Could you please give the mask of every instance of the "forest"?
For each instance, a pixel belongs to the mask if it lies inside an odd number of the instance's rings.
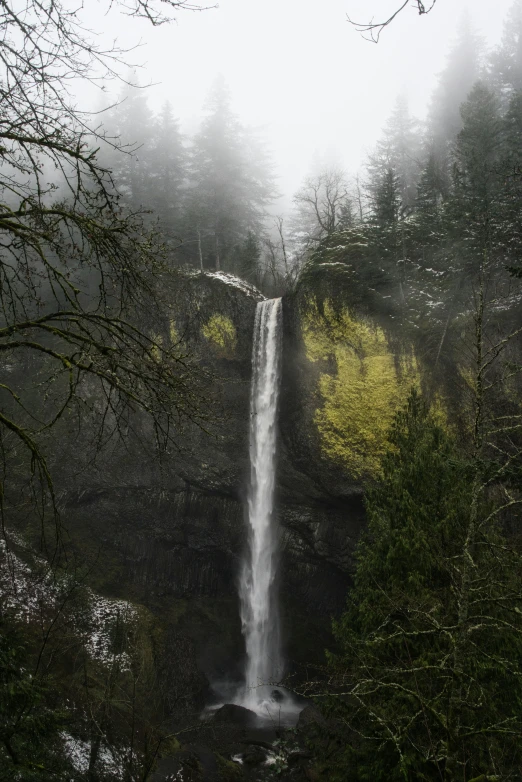
[[[358,171],[316,157],[286,202],[268,140],[236,113],[233,91],[209,61],[207,97],[189,133],[171,101],[152,106],[146,78],[133,67],[133,52],[115,40],[107,47],[71,0],[0,1],[0,540],[0,780],[83,782],[223,782],[286,779],[304,782],[496,782],[522,779],[522,119],[522,0],[513,0],[498,41],[485,40],[470,11],[457,15],[445,62],[421,120],[411,111],[406,91],[397,89],[393,108]],[[151,30],[212,12],[186,0],[112,0],[106,11]],[[346,33],[381,42],[408,13],[427,26],[445,0],[412,1],[356,25],[346,4]],[[91,111],[81,95],[85,84],[102,86],[102,105]]]

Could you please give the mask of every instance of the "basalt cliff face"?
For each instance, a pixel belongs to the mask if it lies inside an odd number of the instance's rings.
[[[194,275],[186,281],[186,296],[180,296],[179,315],[170,325],[172,335],[181,335],[213,377],[206,391],[210,419],[203,429],[190,423],[180,434],[179,447],[158,463],[146,428],[140,436],[130,433],[125,449],[120,445],[106,451],[96,467],[80,472],[63,499],[63,514],[74,545],[93,560],[92,577],[97,590],[143,604],[157,615],[166,633],[181,633],[194,647],[199,670],[212,680],[239,672],[242,651],[236,582],[245,541],[244,509],[248,472],[248,425],[253,322],[259,292],[226,275]],[[278,458],[277,506],[281,534],[280,591],[288,657],[298,662],[309,658],[311,643],[316,651],[327,645],[330,617],[341,611],[350,582],[354,548],[364,522],[361,486],[374,469],[386,427],[416,367],[395,357],[378,326],[314,307],[303,308],[303,295],[283,299],[283,372],[280,402],[280,440]],[[69,446],[68,464],[75,462],[74,446]],[[325,641],[317,644],[317,631]]]

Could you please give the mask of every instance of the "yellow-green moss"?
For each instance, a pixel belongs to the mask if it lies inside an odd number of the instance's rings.
[[[244,778],[241,768],[237,763],[227,759],[218,753],[216,759],[220,775],[220,779],[224,782],[235,782],[235,780],[245,779]]]
[[[374,475],[378,471],[380,459],[385,449],[388,430],[397,408],[404,403],[412,386],[419,386],[419,369],[413,354],[398,357],[393,354],[384,331],[376,325],[364,319],[355,317],[346,309],[337,317],[326,303],[324,317],[312,308],[304,321],[304,338],[308,360],[313,362],[329,359],[335,363],[335,370],[332,374],[325,372],[319,377],[319,389],[323,405],[315,412],[315,422],[319,432],[324,453],[344,466],[355,479]]]
[[[171,319],[169,323],[169,333],[171,345],[175,345],[180,342],[180,337],[177,329],[175,320]]]
[[[201,330],[203,335],[213,346],[218,354],[226,358],[231,358],[235,353],[237,342],[237,338],[235,326],[230,318],[221,314],[213,314]]]

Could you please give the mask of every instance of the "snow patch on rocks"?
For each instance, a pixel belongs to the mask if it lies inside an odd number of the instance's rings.
[[[205,272],[205,275],[212,278],[217,279],[226,284],[238,289],[257,300],[262,300],[265,298],[257,288],[246,281],[235,275],[219,271],[215,272]]]
[[[118,632],[118,624],[123,633],[138,620],[138,610],[129,602],[119,599],[107,598],[97,594],[90,588],[76,585],[72,579],[58,579],[42,558],[31,556],[38,568],[34,570],[15,553],[7,544],[5,540],[0,540],[0,591],[3,607],[10,610],[22,621],[39,620],[53,618],[68,591],[72,594],[76,589],[81,589],[84,600],[82,607],[76,612],[75,621],[77,631],[83,640],[86,649],[91,658],[107,663],[117,658],[122,669],[128,668],[130,661],[126,652],[115,653],[115,636]],[[10,540],[19,546],[24,546],[22,541],[10,535]]]
[[[216,272],[206,271],[202,272],[197,270],[190,270],[188,273],[190,277],[195,277],[195,278],[203,276],[209,278],[216,279],[225,284],[231,287],[236,288],[257,301],[265,300],[265,296],[253,285],[236,275],[221,271],[214,271]]]

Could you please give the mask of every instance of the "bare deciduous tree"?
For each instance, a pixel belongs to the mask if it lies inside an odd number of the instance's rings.
[[[74,403],[84,404],[86,384],[96,383],[98,397],[104,401],[99,421],[119,420],[130,407],[150,414],[164,442],[170,438],[176,423],[185,415],[198,417],[198,404],[192,388],[190,360],[173,341],[159,335],[169,333],[166,312],[159,301],[160,291],[167,289],[168,267],[161,249],[139,215],[122,210],[109,173],[97,160],[97,148],[104,139],[103,130],[91,128],[92,116],[78,109],[68,86],[82,79],[98,84],[115,77],[126,56],[122,48],[103,49],[85,33],[79,6],[58,0],[31,0],[21,5],[10,0],[0,0],[0,92],[2,103],[0,124],[0,349],[2,356],[0,427],[5,476],[11,453],[26,450],[32,469],[55,506],[51,475],[42,445],[42,437]],[[155,26],[168,20],[158,0],[109,1],[108,5],[132,16],[146,17]],[[47,367],[47,387],[27,393],[32,380],[26,375],[17,383],[16,369],[33,367],[31,354]],[[167,0],[162,6],[168,10],[200,7],[184,0]],[[51,399],[46,390],[52,387],[58,390]]]
[[[329,168],[317,175],[308,177],[301,188],[295,195],[293,200],[298,212],[298,229],[302,234],[307,244],[316,244],[323,239],[328,237],[339,227],[350,222],[351,216],[351,202],[346,175],[341,169]]]

